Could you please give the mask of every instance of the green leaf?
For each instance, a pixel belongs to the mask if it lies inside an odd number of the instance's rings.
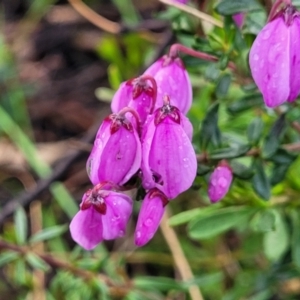
[[[277,164],[285,164],[289,165],[294,162],[297,157],[297,155],[292,154],[285,150],[286,149],[279,148],[274,155],[271,156],[269,160]]]
[[[45,272],[49,270],[50,268],[50,266],[43,260],[35,254],[30,252],[26,254],[26,260],[31,267],[35,269],[39,269],[45,271]]]
[[[250,150],[251,146],[249,145],[239,145],[239,146],[227,148],[219,149],[213,151],[209,154],[209,158],[218,160],[223,159],[237,158],[242,156]]]
[[[267,209],[269,210],[264,210],[257,212],[251,222],[252,227],[255,231],[260,232],[264,232],[273,231],[275,228],[276,215],[272,209]]]
[[[280,144],[280,139],[281,139],[287,124],[285,118],[285,114],[282,114],[276,121],[273,125],[264,142],[263,148],[262,151],[264,157],[267,158],[271,157],[277,150]]]
[[[256,193],[261,197],[266,200],[270,199],[271,188],[270,181],[265,172],[263,162],[261,159],[255,159],[252,166],[255,173],[252,179],[252,185]]]
[[[298,210],[293,210],[289,213],[292,223],[292,227],[291,246],[291,252],[292,260],[296,267],[300,269],[300,214]]]
[[[264,126],[262,119],[260,117],[256,117],[250,124],[248,127],[247,132],[248,139],[250,143],[250,144],[255,145],[258,143],[262,135],[263,126]]]
[[[26,242],[28,230],[27,222],[27,218],[26,213],[23,207],[19,206],[15,212],[14,216],[15,230],[17,243],[20,245],[24,244]]]
[[[230,15],[235,14],[241,12],[247,12],[253,10],[259,10],[261,7],[256,0],[233,0],[227,1],[229,0],[223,0],[217,5],[215,9],[219,14],[224,15]]]
[[[281,165],[276,164],[275,163],[272,169],[272,174],[270,180],[271,185],[273,186],[279,183],[285,179],[287,171],[288,171],[290,165],[284,164],[279,164]]]
[[[230,165],[233,173],[236,177],[241,179],[243,180],[247,180],[253,177],[254,173],[253,169],[245,166],[245,165],[242,164],[235,161],[231,161]]]
[[[178,282],[171,278],[167,277],[160,277],[145,276],[141,277],[138,277],[134,279],[134,286],[135,288],[139,288],[147,290],[158,290],[162,291],[179,290],[184,290],[183,286]]]
[[[252,94],[243,97],[231,104],[227,107],[228,112],[232,114],[240,113],[240,112],[256,107],[256,108],[262,106],[264,102],[261,94]]]
[[[59,236],[67,230],[67,225],[58,225],[48,228],[47,228],[37,233],[30,238],[29,242],[31,243],[35,243],[51,239]]]
[[[209,166],[202,164],[198,163],[197,170],[197,176],[202,176],[208,173],[209,171],[210,173],[211,168]]]
[[[210,142],[214,145],[216,146],[220,145],[221,141],[221,135],[220,131],[218,127],[218,113],[219,105],[220,104],[216,103],[212,106],[211,106],[207,113],[205,118],[203,121],[200,133],[200,142],[202,149],[205,149]]]
[[[194,219],[189,223],[188,228],[189,235],[194,239],[204,239],[212,237],[238,225],[243,222],[247,222],[250,217],[256,210],[250,207],[229,207],[213,211],[209,214],[206,214],[198,218]]]
[[[225,74],[221,75],[218,81],[216,86],[216,90],[215,90],[217,98],[224,98],[227,94],[231,81],[231,75],[229,74]],[[226,64],[227,66],[227,63]]]
[[[266,232],[264,236],[263,244],[264,248],[264,252],[268,259],[275,262],[282,258],[289,246],[289,235],[287,227],[285,220],[282,216],[282,215],[278,210],[274,210],[275,218],[275,230],[273,231]]]
[[[19,257],[19,253],[10,251],[2,253],[0,255],[0,267],[1,267],[15,260]]]
[[[174,226],[189,222],[190,221],[194,218],[198,216],[202,216],[203,215],[208,214],[212,211],[219,209],[221,207],[221,203],[218,203],[216,204],[201,208],[196,208],[191,210],[185,211],[171,217],[168,221],[168,222],[170,226]]]

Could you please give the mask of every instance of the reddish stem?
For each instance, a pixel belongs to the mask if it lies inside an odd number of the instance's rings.
[[[277,13],[278,8],[283,4],[288,5],[286,6],[292,5],[291,0],[276,0],[273,5],[270,12],[268,17],[267,22],[269,22],[273,20]]]
[[[183,45],[179,44],[173,44],[170,48],[169,52],[169,56],[173,58],[177,57],[178,56],[178,52],[182,52],[191,56],[199,58],[207,61],[218,62],[219,60],[219,58],[215,56],[202,52],[194,50]],[[231,69],[235,70],[236,68],[234,63],[230,62],[229,61],[228,65]]]
[[[136,120],[137,124],[137,128],[139,135],[141,131],[141,120],[139,115],[136,110],[130,107],[125,107],[119,111],[118,114],[120,116],[125,116],[126,113],[131,113],[134,117]]]
[[[152,105],[150,109],[150,114],[152,114],[155,107],[156,102],[157,98],[157,85],[156,81],[152,76],[148,75],[143,75],[142,74],[141,79],[150,81],[152,85],[153,91],[152,101]]]

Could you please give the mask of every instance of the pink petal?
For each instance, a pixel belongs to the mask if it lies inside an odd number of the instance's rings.
[[[175,106],[184,114],[186,114],[190,108],[192,103],[192,88],[188,73],[183,66],[183,62],[178,59],[171,61],[169,65],[163,66],[163,59],[161,59],[155,63],[146,70],[144,74],[152,75],[156,81],[158,90],[157,91],[156,109],[162,107],[163,103],[163,98],[166,94],[170,97],[170,101],[171,105]]]
[[[111,109],[113,113],[117,113],[123,108],[127,106],[131,98],[132,89],[133,89],[131,85],[127,85],[126,82],[122,82],[124,83],[121,83],[118,89],[114,95],[111,104]]]
[[[290,36],[290,93],[288,99],[288,101],[292,102],[293,101],[297,98],[300,92],[300,55],[299,51],[300,47],[300,21],[299,17],[295,17],[292,24],[289,28]]]
[[[128,130],[122,126],[121,126],[119,130],[110,136],[102,152],[100,163],[98,167],[98,175],[99,181],[111,181],[117,184],[121,185],[125,183],[137,172],[140,167],[141,159],[141,147],[139,139],[137,134],[135,130],[131,131]]]
[[[75,215],[70,224],[70,230],[73,240],[86,250],[90,250],[94,248],[103,240],[102,231],[102,215],[98,212],[92,206],[85,210],[81,210]]]
[[[99,129],[97,133],[91,153],[87,161],[87,172],[89,177],[91,181],[94,185],[98,184],[100,181],[98,174],[98,170],[100,163],[103,150],[107,142],[111,135],[110,130],[110,121],[108,121],[104,120]]]
[[[157,125],[153,136],[151,139],[151,132],[153,135],[153,125],[151,124],[148,129],[148,137],[146,133],[145,139],[143,142],[143,160],[142,164],[143,180],[143,185],[146,189],[153,186],[153,185],[164,193],[169,198],[173,198],[190,187],[195,179],[196,174],[197,164],[195,152],[189,138],[183,129],[181,125],[175,122],[168,116],[161,122]],[[155,178],[150,178],[151,170]]]
[[[142,246],[149,242],[153,237],[159,226],[161,220],[163,216],[165,209],[162,200],[158,195],[152,198],[148,197],[151,191],[146,196],[142,203],[136,227],[135,234],[135,244],[138,246]]]
[[[114,239],[125,235],[126,227],[130,216],[132,212],[133,203],[132,199],[128,196],[124,194],[110,191],[108,195],[105,198],[105,202],[107,206],[106,214],[102,216],[103,230],[103,238],[107,240]]]
[[[266,106],[273,107],[280,105],[288,99],[290,91],[290,52],[289,48],[290,42],[290,31],[282,17],[278,17],[264,27],[255,40],[250,51],[249,57],[249,61],[252,74],[254,80],[263,95]]]
[[[150,157],[150,153],[153,140],[156,128],[155,124],[154,123],[154,115],[149,115],[143,129],[142,140],[142,162],[141,166],[142,174],[142,181],[143,187],[147,190],[148,190],[155,187],[156,185],[155,181],[153,180],[153,176],[152,171],[149,164]]]

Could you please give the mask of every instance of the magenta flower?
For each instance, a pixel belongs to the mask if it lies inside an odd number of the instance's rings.
[[[237,27],[242,28],[244,23],[245,17],[245,13],[236,13],[238,14],[232,15],[232,18],[237,26]]]
[[[138,246],[142,246],[149,242],[153,237],[157,230],[165,210],[164,206],[168,204],[168,199],[163,193],[156,189],[151,189],[147,194],[144,200],[143,200],[139,214],[135,232],[135,244]]]
[[[177,108],[167,103],[152,115],[148,117],[146,124],[145,122],[142,143],[142,162],[141,166],[142,174],[142,181],[143,187],[147,190],[156,188],[163,192],[169,198],[174,198],[182,192],[188,189],[192,184],[196,175],[197,163],[196,156],[188,134],[191,135],[191,126],[187,126],[189,121]]]
[[[153,112],[154,107],[156,99],[156,89],[157,91],[156,83],[153,77],[147,76],[142,76],[122,83],[112,99],[111,108],[113,113],[117,113],[125,107],[130,107],[136,110],[139,115],[142,124],[145,122],[148,115]],[[129,114],[128,118],[133,122],[136,120],[132,120],[132,115]],[[147,81],[152,81],[150,86]]]
[[[95,185],[103,181],[110,181],[122,185],[126,183],[138,170],[140,168],[141,160],[141,146],[139,137],[136,128],[121,114],[117,115],[113,114],[104,120],[97,133],[93,148],[87,162],[87,171],[91,182]]]
[[[180,110],[184,114],[186,114],[190,108],[192,103],[192,88],[189,76],[180,58],[173,58],[168,56],[164,56],[153,64],[143,73],[152,76],[156,80],[157,86],[157,99],[155,109],[162,107],[163,103],[163,99],[166,94],[172,99],[172,104]]]
[[[83,196],[81,205],[80,206],[80,211],[75,215],[70,224],[70,229],[71,235],[74,241],[87,250],[90,250],[94,248],[103,240],[108,240],[117,238],[125,235],[126,226],[132,211],[133,202],[131,198],[124,194],[112,191],[105,190],[101,190],[101,183],[92,189],[87,191]]]
[[[269,107],[275,107],[280,105],[286,101],[294,101],[297,97],[300,91],[300,39],[300,21],[298,11],[297,13],[293,7],[289,6],[273,20],[267,24],[257,36],[250,51],[249,57],[249,61],[252,74],[254,80],[263,95],[265,103]]]
[[[215,169],[211,175],[209,180],[208,195],[212,203],[213,202],[217,202],[223,198],[227,193],[230,187],[233,177],[232,172],[230,168],[227,164],[228,163],[221,162]]]

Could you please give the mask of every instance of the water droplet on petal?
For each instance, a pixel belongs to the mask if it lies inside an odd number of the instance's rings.
[[[120,230],[119,233],[119,237],[120,237],[124,236],[125,232],[122,230]]]
[[[148,227],[152,226],[153,222],[153,220],[149,218],[144,222],[144,225]]]
[[[136,233],[136,237],[139,238],[141,237],[141,232],[138,230]]]
[[[256,52],[253,57],[254,61],[258,61],[259,60],[259,56]]]

